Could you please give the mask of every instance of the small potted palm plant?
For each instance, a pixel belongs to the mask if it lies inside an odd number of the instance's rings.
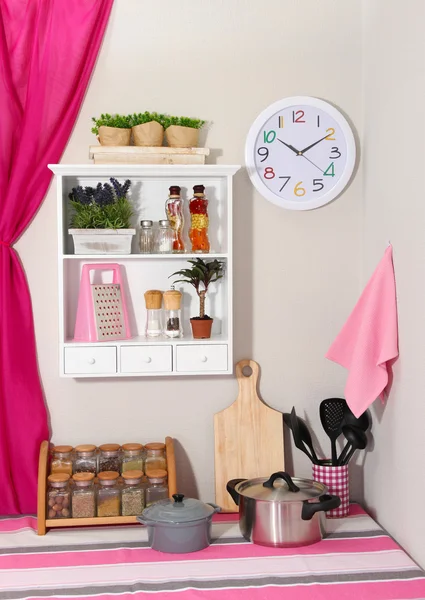
[[[72,211],[69,232],[73,237],[75,254],[130,254],[132,237],[137,232],[129,225],[133,212],[131,203],[127,196],[128,191],[131,184],[130,180],[126,180],[124,184],[120,184],[115,178],[110,178],[110,183],[98,183],[95,188],[89,186],[85,187],[79,186],[73,188],[69,196]]]
[[[163,124],[165,131],[165,136],[169,147],[173,147],[186,148],[198,146],[199,132],[200,128],[204,125],[205,121],[187,117],[181,117],[167,116],[163,118]]]
[[[99,142],[102,146],[129,146],[131,137],[131,125],[129,116],[117,114],[113,115],[106,113],[97,118],[91,117],[94,124],[91,130],[98,138]]]
[[[205,301],[207,292],[210,284],[221,279],[224,275],[224,263],[216,259],[207,262],[200,258],[187,261],[192,264],[190,268],[179,270],[174,273],[169,277],[180,276],[181,278],[174,281],[174,284],[179,282],[188,283],[194,287],[199,298],[200,307],[199,308],[199,316],[190,319],[194,339],[201,339],[210,338],[213,319],[205,313]]]
[[[165,116],[156,113],[152,113],[145,111],[147,112],[130,115],[130,122],[132,127],[133,141],[134,145],[138,146],[153,147],[158,147],[163,145],[164,129],[161,123]]]

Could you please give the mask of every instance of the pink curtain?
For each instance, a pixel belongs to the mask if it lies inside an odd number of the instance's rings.
[[[58,163],[68,141],[91,76],[114,0],[0,0],[0,514],[35,513],[39,445],[42,440],[49,438],[47,416],[37,363],[31,300],[25,274],[13,245],[30,223],[44,198],[51,179],[47,163]]]

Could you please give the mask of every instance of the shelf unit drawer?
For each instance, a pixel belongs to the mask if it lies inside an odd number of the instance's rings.
[[[76,347],[66,347],[64,350],[64,370],[65,374],[109,374],[117,372],[117,359],[116,348],[111,346],[104,347],[94,346],[80,346]]]
[[[227,371],[228,367],[228,345],[182,345],[176,347],[176,372],[192,372]]]
[[[122,346],[120,355],[121,361],[121,365],[120,372],[125,373],[147,373],[172,372],[172,345],[155,346],[141,345],[139,346]]]

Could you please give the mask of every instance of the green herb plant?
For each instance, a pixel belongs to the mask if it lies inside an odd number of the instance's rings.
[[[166,115],[159,114],[155,112],[150,112],[146,111],[143,113],[135,113],[128,116],[131,128],[132,127],[150,122],[155,121],[162,125]]]
[[[168,277],[180,276],[181,278],[174,281],[173,284],[181,282],[188,283],[194,287],[199,298],[200,305],[199,312],[199,317],[194,317],[198,319],[212,319],[205,312],[205,299],[210,284],[224,277],[224,263],[216,259],[207,262],[200,258],[187,261],[193,265],[189,268],[177,271]]]
[[[165,130],[172,125],[187,127],[196,129],[200,129],[205,123],[204,120],[187,117],[181,117],[171,116],[165,115],[162,124]]]
[[[120,128],[127,129],[131,128],[131,115],[110,114],[106,113],[105,114],[101,114],[100,118],[91,117],[94,124],[91,130],[92,134],[98,135],[100,126],[104,126]]]
[[[89,186],[85,187],[80,186],[74,187],[69,195],[70,202],[73,209],[70,222],[70,227],[77,229],[127,229],[131,227],[130,221],[133,213],[132,205],[127,197],[127,193],[131,183],[128,179],[121,185],[115,178],[110,178],[111,184],[107,183],[98,183],[95,189]]]

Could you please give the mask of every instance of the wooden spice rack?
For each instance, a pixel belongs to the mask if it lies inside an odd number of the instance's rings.
[[[49,457],[50,445],[48,441],[43,441],[40,447],[38,477],[37,518],[37,531],[38,535],[45,535],[47,528],[58,527],[71,527],[93,525],[124,524],[137,523],[137,516],[131,516],[102,517],[86,518],[70,518],[46,519],[46,508],[47,478],[49,474]],[[165,439],[169,495],[170,499],[177,491],[174,445],[173,438],[167,436]]]

